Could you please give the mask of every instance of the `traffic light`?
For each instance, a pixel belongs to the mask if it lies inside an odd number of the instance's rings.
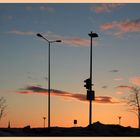
[[[92,85],[91,80],[89,77],[88,79],[87,79],[84,81],[85,83],[84,87],[86,87],[86,89],[90,90]]]
[[[94,90],[92,91],[87,91],[87,100],[95,100],[95,91]]]

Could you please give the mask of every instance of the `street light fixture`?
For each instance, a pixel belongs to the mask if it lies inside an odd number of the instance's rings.
[[[36,34],[36,35],[41,38],[42,38],[48,42],[48,43],[59,42],[63,42],[60,40],[55,40],[51,41],[49,40],[39,33]]]
[[[60,40],[50,40],[52,41],[49,40],[39,33],[36,34],[36,35],[41,38],[42,38],[48,42],[48,128],[50,128],[50,44],[56,42],[63,42]]]

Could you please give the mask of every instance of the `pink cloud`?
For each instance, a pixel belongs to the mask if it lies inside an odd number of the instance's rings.
[[[9,31],[6,33],[11,34],[22,35],[26,35],[30,36],[35,35],[35,33],[31,31],[26,31],[28,32],[24,31],[26,32],[15,30],[11,30],[13,31]]]
[[[131,86],[123,85],[119,85],[121,86],[117,86],[116,88],[125,89],[129,89],[130,90],[134,88]]]
[[[50,41],[51,40],[58,40],[56,39],[62,40],[62,44],[70,45],[76,47],[83,46],[81,47],[89,46],[90,44],[90,40],[86,38],[80,37],[72,37],[59,35],[51,32],[45,32],[47,33],[43,33],[44,38],[45,36],[47,37],[48,35]],[[36,33],[31,31],[26,31],[12,30],[13,31],[9,31],[5,33],[18,35],[31,36],[36,36]],[[95,45],[96,43],[97,42],[93,40],[93,44]]]
[[[89,39],[87,39],[79,37],[72,37],[68,38],[67,36],[67,38],[63,37],[63,40],[65,44],[76,46],[89,46]]]
[[[120,101],[114,98],[107,96],[97,96],[95,102],[96,103],[105,103],[103,104],[108,103],[112,104],[121,103]]]
[[[130,32],[140,32],[140,19],[135,19],[137,20],[132,20],[118,21],[114,21],[109,23],[105,23],[100,26],[101,30],[103,31],[108,30],[115,29],[115,32],[112,34],[115,36],[120,36],[125,33]]]
[[[86,38],[80,37],[74,36],[76,37],[64,36],[60,35],[50,32],[44,33],[45,36],[50,36],[50,38],[55,39],[61,39],[63,44],[74,46],[76,47],[81,46],[89,46],[90,41],[88,37],[88,39]],[[96,43],[97,42],[93,40],[93,44],[95,45]]]
[[[66,98],[69,99],[75,99],[79,101],[87,102],[89,100],[86,100],[86,96],[85,94],[73,93],[68,92],[54,89],[51,89],[51,96],[64,97],[66,100]],[[41,94],[48,95],[48,90],[40,87],[38,86],[27,86],[26,88],[22,89],[21,88],[19,92],[16,93],[21,94]],[[94,103],[110,104],[116,104],[121,103],[120,101],[114,98],[107,96],[96,96]]]
[[[105,3],[103,4],[95,4],[90,7],[90,10],[95,12],[98,13],[111,12],[113,9],[124,5],[125,4],[119,3]]]
[[[129,81],[133,84],[137,86],[140,86],[140,76],[136,76],[129,79]]]
[[[120,94],[118,95],[124,94],[125,94],[125,93],[121,91],[117,91],[117,92],[114,93],[116,94]]]
[[[115,81],[122,81],[124,79],[120,77],[117,78],[114,78]]]
[[[106,30],[113,29],[115,27],[115,23],[117,22],[113,22],[111,23],[105,23],[100,26],[101,30]]]
[[[24,94],[30,94],[30,92],[28,91],[20,91],[17,93]]]

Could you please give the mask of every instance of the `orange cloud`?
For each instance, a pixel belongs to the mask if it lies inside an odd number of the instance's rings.
[[[66,100],[66,98],[71,99],[75,99],[81,101],[87,102],[88,100],[87,101],[86,96],[85,94],[73,93],[68,92],[54,89],[51,89],[51,96],[65,97]],[[43,94],[48,95],[48,90],[37,86],[27,86],[26,88],[22,89],[18,92],[16,93],[23,94]],[[110,104],[116,104],[121,103],[121,102],[114,98],[107,96],[96,96],[94,103]]]
[[[117,78],[114,78],[115,81],[122,81],[124,79],[120,77]]]
[[[107,96],[97,96],[95,102],[96,103],[105,103],[103,104],[108,103],[113,104],[120,103],[120,101],[114,98]]]
[[[139,86],[140,86],[140,76],[136,76],[129,79],[129,81],[133,84]]]
[[[121,86],[117,86],[116,88],[125,89],[129,89],[130,90],[134,88],[131,86],[123,85],[119,85]]]
[[[73,94],[69,92],[59,90],[53,89],[51,89],[51,96],[57,96],[71,98],[83,101],[86,101],[86,96],[83,94],[76,94],[78,93]],[[44,88],[42,88],[38,86],[28,86],[25,88],[20,90],[18,93],[25,94],[36,94],[34,93],[39,94],[43,94],[48,95],[48,90]]]
[[[124,94],[125,94],[125,93],[121,91],[117,91],[117,92],[114,93],[116,94],[120,94],[118,95]]]
[[[125,4],[119,3],[105,3],[103,4],[95,4],[90,7],[90,10],[95,12],[98,13],[111,12],[113,9],[124,5]]]
[[[78,46],[89,46],[89,39],[82,38],[78,37],[73,37],[67,38],[69,37],[66,38],[64,37],[62,38],[64,43],[69,45]]]
[[[125,33],[130,32],[140,32],[140,19],[135,19],[137,20],[132,20],[118,21],[114,21],[110,23],[105,23],[100,26],[101,30],[106,31],[104,30],[108,30],[115,29],[116,30],[113,35],[118,36],[119,36]]]

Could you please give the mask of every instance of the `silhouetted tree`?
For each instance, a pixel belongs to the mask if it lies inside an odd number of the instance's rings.
[[[5,114],[6,104],[6,99],[4,97],[0,97],[0,121]]]
[[[131,93],[128,98],[128,105],[130,106],[131,112],[132,110],[135,114],[136,112],[136,114],[138,118],[138,128],[140,128],[140,88],[136,87],[132,87],[131,92]]]

